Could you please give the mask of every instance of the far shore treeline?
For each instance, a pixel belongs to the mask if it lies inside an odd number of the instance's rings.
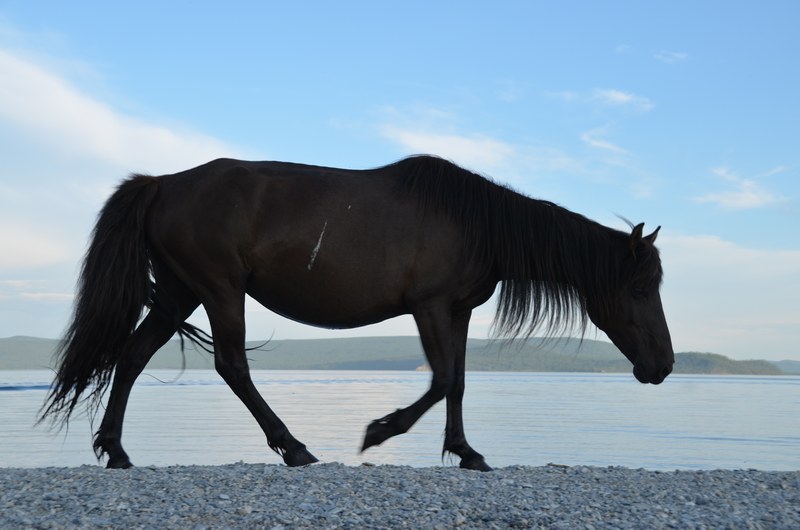
[[[417,336],[298,340],[278,340],[248,343],[250,364],[252,369],[300,370],[425,370],[425,359]],[[573,338],[551,339],[532,338],[524,341],[473,339],[468,340],[467,371],[484,371],[626,373],[630,371],[630,362],[609,342]],[[677,353],[674,373],[695,374],[762,375],[800,374],[800,361],[795,361],[733,360],[721,355],[709,353],[687,352]],[[0,370],[27,369],[48,369],[54,366],[53,355],[58,340],[27,337],[0,338]],[[170,341],[152,359],[147,368],[214,369],[213,355],[189,345],[182,356],[179,341]]]

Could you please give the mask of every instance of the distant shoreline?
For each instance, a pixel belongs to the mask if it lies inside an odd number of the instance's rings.
[[[248,352],[251,369],[345,370],[423,370],[426,362],[417,336],[325,339],[256,341],[247,343],[249,348],[257,348]],[[611,343],[570,338],[551,339],[533,338],[526,341],[468,339],[467,371],[476,371],[630,373],[631,365]],[[676,353],[675,373],[733,375],[800,375],[800,361],[733,360],[719,354],[691,352]],[[28,337],[0,338],[0,370],[50,369],[54,367],[53,353],[59,340]],[[182,355],[178,340],[173,340],[163,347],[148,365],[150,369],[169,368],[214,369],[213,355],[189,345]]]

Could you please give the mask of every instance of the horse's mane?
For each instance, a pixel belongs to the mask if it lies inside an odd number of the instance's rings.
[[[391,165],[399,171],[401,192],[417,196],[422,208],[441,212],[456,220],[464,229],[466,250],[470,258],[484,267],[484,275],[502,280],[493,330],[499,336],[530,336],[537,328],[552,336],[577,328],[583,333],[588,323],[587,305],[603,310],[608,308],[611,293],[620,288],[620,283],[652,285],[661,281],[661,268],[657,250],[651,244],[641,243],[626,256],[625,249],[631,238],[631,234],[608,228],[551,202],[530,198],[443,159],[430,156],[414,156]]]

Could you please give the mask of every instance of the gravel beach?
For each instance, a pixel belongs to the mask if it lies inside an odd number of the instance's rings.
[[[106,470],[96,465],[73,468],[0,469],[0,528],[272,528],[766,528],[800,528],[800,472],[726,471],[691,471],[659,472],[621,468],[570,467],[559,466],[502,468],[488,474],[449,467],[347,466],[339,464],[319,464],[303,468],[243,463],[220,466],[143,467],[126,470]]]

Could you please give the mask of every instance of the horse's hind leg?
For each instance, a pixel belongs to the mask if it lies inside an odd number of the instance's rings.
[[[122,425],[130,392],[135,381],[157,350],[166,343],[175,332],[179,323],[189,316],[194,308],[185,311],[180,319],[153,309],[137,328],[125,345],[127,351],[116,366],[113,383],[103,420],[94,440],[95,451],[99,458],[104,453],[108,455],[107,468],[128,468],[133,465],[121,444]]]
[[[213,301],[204,300],[203,304],[208,315],[214,339],[215,351],[215,366],[217,371],[252,414],[266,435],[269,447],[281,455],[288,466],[298,466],[310,464],[318,461],[289,431],[285,425],[271,409],[258,392],[251,378],[245,351],[244,292],[232,294],[225,296],[220,294],[221,289],[217,289]]]
[[[103,419],[94,439],[95,452],[100,458],[104,453],[108,455],[107,468],[128,468],[132,466],[129,457],[122,447],[121,438],[124,416],[130,392],[135,381],[157,350],[171,338],[181,324],[199,305],[197,298],[168,271],[154,262],[157,288],[157,296],[152,308],[127,341],[124,347],[126,351],[115,368],[114,378]]]

